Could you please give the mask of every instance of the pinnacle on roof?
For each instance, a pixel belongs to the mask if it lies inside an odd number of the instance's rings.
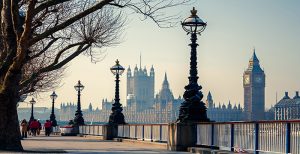
[[[163,84],[163,88],[167,88],[168,90],[169,86],[169,85],[167,77],[167,73],[165,71],[165,74]]]
[[[138,70],[137,64],[134,69],[134,70]]]
[[[290,99],[289,94],[288,96],[288,92],[285,92],[285,97],[284,95],[283,99]]]
[[[296,99],[300,98],[299,93],[299,91],[296,91],[296,95],[292,98],[295,99]]]
[[[212,96],[210,90],[207,96],[207,100],[212,100]]]
[[[154,68],[152,64],[150,71],[154,71]]]
[[[130,65],[129,64],[127,71],[131,71]]]
[[[255,48],[253,51],[253,54],[249,61],[248,68],[247,70],[250,71],[263,72],[263,71],[260,66],[259,61],[256,55]]]
[[[259,61],[256,55],[255,48],[253,50],[253,54],[250,60],[251,61],[255,62],[253,61]]]
[[[235,103],[234,105],[234,109],[237,109],[237,107]]]

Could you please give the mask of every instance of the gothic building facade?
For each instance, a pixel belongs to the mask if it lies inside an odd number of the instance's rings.
[[[59,121],[68,121],[72,119],[74,119],[76,110],[77,110],[77,105],[74,103],[61,103],[59,114],[61,116],[57,117],[58,122]]]
[[[138,100],[133,93],[127,93],[129,97],[127,97],[127,106],[123,107],[123,113],[125,117],[126,122],[131,123],[168,123],[176,120],[178,116],[179,112],[179,108],[182,101],[181,97],[175,99],[171,90],[170,89],[169,83],[167,78],[167,74],[165,74],[164,80],[161,88],[159,92],[156,96],[152,98],[153,102],[148,102],[147,107],[144,101],[139,102],[139,98]],[[113,101],[107,101],[107,99],[102,99],[102,109],[98,111],[88,112],[84,114],[85,121],[90,121],[92,120],[96,122],[108,122],[108,118],[111,113],[111,108]],[[136,91],[135,87],[134,85],[132,91]],[[138,85],[142,83],[137,83]],[[154,76],[154,70],[153,73]],[[129,87],[131,86],[126,86]]]
[[[131,70],[130,65],[127,71],[127,105],[130,106],[134,107],[138,110],[143,110],[148,109],[153,106],[154,98],[154,82],[155,74],[153,66],[151,67],[149,75],[148,75],[146,67],[145,66],[143,70],[140,65],[139,69],[136,65],[132,74]]]
[[[207,115],[210,120],[218,122],[238,121],[242,121],[244,118],[243,119],[244,114],[243,110],[240,105],[239,103],[237,107],[236,104],[233,107],[230,101],[229,102],[227,106],[223,103],[222,107],[220,103],[219,104],[217,107],[215,104],[212,97],[211,92],[209,92],[207,96],[206,103],[207,111]]]
[[[300,119],[300,98],[298,90],[293,98],[290,98],[287,91],[286,93],[285,91],[285,95],[279,102],[278,101],[274,107],[273,111],[274,111],[275,120],[289,120]]]
[[[245,120],[250,121],[260,120],[264,120],[265,118],[265,74],[263,70],[262,70],[260,66],[259,61],[254,50],[252,58],[249,61],[248,67],[245,71],[243,75],[244,98],[244,104]]]

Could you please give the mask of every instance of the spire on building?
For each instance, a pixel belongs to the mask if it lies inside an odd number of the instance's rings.
[[[134,69],[134,76],[137,76],[138,72],[138,69],[137,64]]]
[[[230,101],[229,99],[228,109],[232,109],[232,106]]]
[[[150,76],[153,77],[154,77],[155,74],[154,69],[152,64],[150,71]]]
[[[237,110],[237,107],[235,103],[234,105],[234,109]]]
[[[127,77],[131,77],[132,75],[130,66],[129,64],[127,71]]]
[[[263,71],[260,66],[259,61],[256,55],[255,49],[254,48],[253,54],[249,61],[248,67],[248,71]]]
[[[209,90],[209,94],[208,92],[206,103],[205,103],[207,108],[213,108],[213,101],[212,96]]]
[[[165,71],[165,74],[163,84],[163,89],[169,89],[169,85],[167,77],[167,73]]]
[[[255,62],[255,61],[259,62],[259,61],[256,55],[255,48],[253,50],[253,54],[250,60],[251,61]]]
[[[210,90],[207,96],[207,100],[212,100],[212,96]]]
[[[142,69],[141,67],[142,61],[141,63],[142,59],[141,61],[142,58],[141,57],[141,52],[140,55],[140,71]]]
[[[223,102],[222,109],[226,109],[226,107],[224,103]]]
[[[143,70],[144,73],[147,77],[147,72],[146,65]]]
[[[89,106],[88,110],[90,111],[88,112],[92,112],[93,110],[92,104],[90,102]]]

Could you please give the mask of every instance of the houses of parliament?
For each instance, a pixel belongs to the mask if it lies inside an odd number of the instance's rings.
[[[154,94],[155,84],[155,72],[153,66],[150,69],[149,74],[145,66],[143,70],[140,64],[139,69],[136,65],[132,71],[129,65],[126,73],[127,79],[126,103],[127,105],[123,107],[123,113],[127,123],[166,123],[175,121],[179,113],[179,108],[184,99],[180,97],[176,98],[172,94],[166,72],[159,93]],[[228,102],[228,104],[223,103],[215,104],[211,92],[208,93],[206,100],[207,114],[210,120],[223,122],[228,121],[261,120],[265,120],[265,76],[264,72],[261,68],[257,57],[254,50],[253,54],[248,63],[248,67],[244,72],[243,76],[244,98],[244,108],[242,108],[240,104]],[[111,108],[113,101],[109,101],[106,99],[102,99],[102,109],[95,109],[90,105],[88,110],[84,110],[83,113],[85,121],[104,122],[108,122],[109,115],[111,114]],[[61,104],[61,112],[59,117],[61,121],[67,121],[73,117],[77,106],[70,104]]]

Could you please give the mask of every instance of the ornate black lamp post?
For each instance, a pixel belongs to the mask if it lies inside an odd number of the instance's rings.
[[[196,42],[197,40],[197,34],[201,34],[204,30],[207,24],[201,19],[197,16],[197,9],[196,11],[194,7],[192,11],[191,9],[191,16],[187,18],[181,23],[184,30],[189,34],[191,34],[191,44],[188,44],[191,46],[190,69],[189,84],[185,87],[185,91],[183,96],[185,101],[181,104],[179,115],[179,117],[177,121],[182,123],[191,122],[200,122],[209,121],[208,117],[207,119],[206,109],[205,105],[202,100],[203,96],[202,92],[200,91],[202,88],[197,82],[198,78],[197,73],[197,51],[196,49],[198,45]]]
[[[84,121],[81,109],[80,97],[80,93],[84,88],[85,87],[81,84],[80,79],[77,84],[77,85],[74,86],[75,89],[78,93],[78,99],[77,106],[77,110],[75,114],[74,123],[76,125],[84,125]]]
[[[50,115],[50,120],[52,124],[53,127],[57,126],[57,123],[56,118],[54,112],[54,106],[55,100],[58,96],[56,94],[54,90],[53,92],[50,96],[50,97],[52,100],[52,111]]]
[[[110,68],[111,71],[116,77],[115,97],[115,101],[112,105],[112,112],[109,118],[109,123],[112,124],[125,124],[125,121],[124,116],[122,112],[122,104],[120,104],[119,91],[119,81],[120,83],[119,76],[124,72],[125,68],[124,68],[120,65],[118,60],[117,60],[115,65]]]
[[[29,123],[34,120],[33,111],[33,107],[36,102],[33,97],[32,100],[28,102],[31,104],[31,116],[29,122]]]

